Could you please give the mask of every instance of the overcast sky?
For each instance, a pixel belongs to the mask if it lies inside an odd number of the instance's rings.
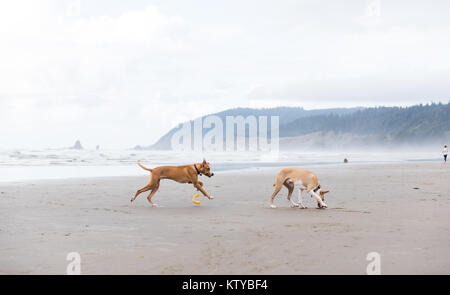
[[[209,113],[235,107],[303,106],[308,109],[334,107],[396,105],[408,105],[433,101],[449,102],[450,96],[450,1],[373,1],[369,0],[339,1],[298,0],[248,1],[190,1],[54,0],[16,0],[0,2],[0,148],[32,148],[69,146],[78,138],[90,149],[98,144],[106,148],[125,148],[153,143],[177,123]]]

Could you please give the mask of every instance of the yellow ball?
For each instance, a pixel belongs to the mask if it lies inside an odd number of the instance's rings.
[[[196,200],[196,199],[199,195],[199,193],[198,193],[195,195],[194,196],[192,200],[192,202],[196,204],[200,204],[200,201]]]

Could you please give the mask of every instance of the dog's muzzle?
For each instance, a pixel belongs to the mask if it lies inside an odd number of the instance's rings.
[[[211,175],[207,175],[205,176],[210,177],[214,176],[214,173],[209,174]]]

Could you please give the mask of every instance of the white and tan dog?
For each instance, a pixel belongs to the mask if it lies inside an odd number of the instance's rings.
[[[276,208],[273,202],[275,197],[281,189],[283,185],[287,187],[289,192],[287,198],[291,203],[291,207],[298,207],[302,209],[308,208],[302,204],[302,193],[305,189],[310,196],[315,198],[317,201],[318,208],[327,208],[327,206],[324,202],[324,195],[330,191],[326,190],[322,190],[319,183],[317,176],[313,173],[305,169],[301,168],[293,167],[295,168],[284,168],[277,174],[274,185],[275,189],[271,197],[270,202],[270,208]],[[297,185],[299,190],[298,203],[295,203],[291,198],[292,193],[294,189],[295,185]]]

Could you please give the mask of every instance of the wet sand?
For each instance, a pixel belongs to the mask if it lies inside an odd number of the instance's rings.
[[[129,201],[137,189],[146,185],[148,175],[143,171],[143,177],[118,177],[0,183],[0,274],[66,274],[66,254],[77,251],[81,256],[81,274],[366,274],[367,254],[374,251],[381,255],[381,274],[450,274],[450,166],[435,162],[359,165],[349,164],[311,168],[319,177],[322,187],[330,190],[326,200],[329,209],[315,209],[315,202],[304,194],[303,200],[308,209],[290,208],[286,199],[287,191],[284,187],[276,199],[277,209],[267,208],[277,169],[260,170],[256,172],[218,173],[211,179],[202,176],[205,189],[216,198],[210,201],[201,196],[199,206],[190,201],[196,192],[191,185],[164,180],[153,200],[160,204],[161,208],[152,208],[146,199],[147,193],[141,194],[132,205]]]

